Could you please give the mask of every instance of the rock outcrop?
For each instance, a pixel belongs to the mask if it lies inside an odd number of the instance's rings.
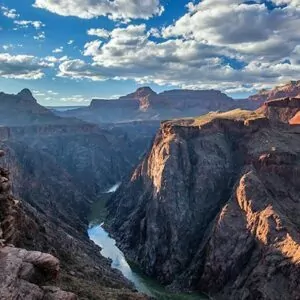
[[[54,257],[48,254],[21,249],[8,246],[0,248],[0,266],[1,270],[0,279],[0,299],[7,299],[46,300],[74,300],[78,299],[75,294],[63,291],[57,287],[42,285],[46,282],[50,280],[56,279],[59,269],[59,261]]]
[[[283,98],[281,99],[271,100],[264,103],[263,107],[261,109],[264,114],[271,120],[280,122],[297,124],[297,119],[296,115],[299,113],[300,109],[300,98]]]
[[[32,103],[37,103],[36,99],[33,96],[30,90],[26,88],[22,90],[16,95],[16,96],[25,101],[29,103],[31,102]]]
[[[163,122],[151,150],[129,179],[119,189],[109,204],[109,229],[128,259],[139,265],[145,273],[156,278],[174,290],[196,290],[208,293],[216,299],[273,300],[286,299],[300,299],[300,241],[298,237],[300,232],[299,210],[300,180],[300,148],[299,127],[273,120],[273,114],[263,115],[261,111],[256,112],[235,111],[222,114],[204,116],[196,120],[182,120]]]
[[[125,96],[122,96],[118,99],[121,100],[134,100],[138,102],[139,106],[139,110],[143,111],[147,111],[150,107],[151,109],[151,101],[157,97],[157,93],[153,91],[150,87],[140,87],[142,88],[138,88],[134,93],[129,94]]]
[[[300,125],[300,112],[297,112],[290,120],[289,118],[289,123],[292,125]]]

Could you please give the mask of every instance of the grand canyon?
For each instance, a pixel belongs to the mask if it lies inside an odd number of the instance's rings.
[[[72,0],[0,0],[0,300],[300,300],[300,0]]]
[[[115,268],[111,268],[111,259],[101,256],[101,248],[88,238],[88,228],[101,225],[116,241],[126,260],[146,276],[155,280],[168,291],[168,300],[178,294],[204,299],[296,299],[300,296],[300,287],[298,282],[299,242],[298,206],[299,190],[299,133],[300,94],[296,82],[290,82],[282,88],[286,93],[277,98],[278,87],[264,93],[241,100],[235,100],[218,91],[210,90],[201,91],[177,90],[157,94],[148,87],[140,88],[135,92],[118,100],[93,100],[89,107],[72,109],[65,112],[50,110],[39,105],[28,88],[15,95],[1,93],[1,235],[0,264],[2,269],[0,299],[149,299],[155,297],[139,288]],[[104,202],[96,213],[100,218],[91,225],[89,216],[99,199]],[[118,182],[122,183],[113,193],[105,194],[106,190]],[[113,114],[115,119],[104,118]],[[187,109],[187,117],[181,117]]]

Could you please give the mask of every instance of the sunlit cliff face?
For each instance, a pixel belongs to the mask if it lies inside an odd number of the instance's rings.
[[[289,231],[285,225],[280,213],[278,213],[271,203],[270,195],[260,186],[261,184],[257,179],[253,171],[250,171],[241,178],[236,191],[236,198],[238,205],[246,219],[247,228],[256,239],[265,245],[271,245],[285,257],[290,258],[293,263],[300,264],[300,246],[299,242],[293,238],[293,233]],[[263,193],[253,193],[253,185],[257,186],[257,191],[261,190]]]
[[[156,147],[153,148],[148,161],[148,175],[151,179],[152,180],[156,195],[160,192],[163,184],[163,175],[167,162],[170,157],[171,153],[171,145],[173,141],[174,143],[175,136],[169,135],[171,136],[164,136]]]
[[[300,112],[299,112],[288,122],[292,125],[300,125]]]

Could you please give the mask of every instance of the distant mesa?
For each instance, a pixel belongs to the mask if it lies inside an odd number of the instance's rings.
[[[122,122],[146,120],[157,121],[168,119],[184,117],[190,117],[204,114],[210,111],[225,111],[239,107],[246,108],[252,108],[254,104],[249,105],[249,101],[236,101],[220,91],[216,90],[182,90],[178,89],[165,91],[160,93],[155,93],[150,87],[141,87],[132,93],[122,96],[115,100],[93,99],[89,108],[82,108],[75,110],[70,110],[58,115],[76,117],[88,122],[99,123]],[[255,105],[254,109],[258,107]]]
[[[140,87],[133,92],[115,99],[92,99],[90,106],[63,111],[55,111],[56,116],[65,117],[73,117],[84,121],[98,124],[109,123],[121,123],[135,121],[159,121],[189,117],[194,117],[206,114],[213,111],[223,112],[239,108],[249,110],[255,110],[264,105],[265,102],[273,101],[279,98],[287,98],[297,99],[300,95],[300,81],[292,81],[269,90],[265,89],[256,94],[251,96],[246,99],[237,100],[230,97],[224,93],[218,90],[199,90],[177,89],[169,90],[158,93],[148,86]],[[39,105],[29,89],[24,89],[16,95],[9,95],[2,93],[0,95],[2,106],[13,106],[14,104],[21,104],[18,110],[34,112],[40,114],[47,114],[49,118],[54,120],[54,116],[50,117],[49,111]],[[294,110],[289,109],[289,113],[284,118],[282,110],[276,117],[283,121],[291,120],[295,115]],[[276,109],[279,113],[279,109],[269,108],[267,113],[274,113]],[[42,121],[39,115],[37,122]],[[28,121],[32,119],[31,116]]]
[[[246,99],[237,100],[232,98],[218,90],[197,90],[177,89],[169,90],[159,93],[157,93],[147,86],[139,88],[134,92],[114,100],[97,99],[93,99],[90,106],[86,108],[73,109],[58,115],[78,118],[88,122],[97,123],[114,123],[140,120],[162,121],[162,120],[187,117],[193,117],[205,114],[212,111],[218,111],[222,112],[238,108],[250,110],[255,110],[262,106],[265,102],[286,97],[294,98],[300,96],[300,81],[293,81],[284,85],[268,90],[264,90]],[[295,115],[289,114],[289,119]]]

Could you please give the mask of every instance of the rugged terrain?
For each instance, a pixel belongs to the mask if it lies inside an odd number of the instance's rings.
[[[50,186],[58,175],[63,180],[55,180],[59,183],[65,180],[70,181],[88,197],[96,197],[99,193],[122,179],[133,167],[144,153],[149,142],[156,131],[157,125],[149,125],[144,131],[138,130],[139,124],[129,124],[132,128],[125,132],[121,127],[115,128],[113,124],[100,127],[94,124],[90,124],[80,120],[71,118],[62,118],[38,104],[29,90],[25,89],[16,95],[1,94],[2,100],[1,113],[7,117],[0,118],[0,135],[1,141],[6,143],[12,150],[14,158],[20,161],[18,171],[22,169],[31,170],[33,178],[46,180],[47,172],[42,177],[42,172],[46,172],[56,168],[56,176],[48,176],[47,181],[51,181]],[[147,132],[151,130],[151,136]],[[13,181],[17,187],[17,181]],[[29,176],[18,176],[24,178]]]
[[[214,90],[172,90],[159,93],[154,92],[150,87],[141,87],[132,93],[115,100],[97,99],[93,99],[89,107],[81,108],[58,113],[59,115],[64,116],[75,117],[90,122],[99,124],[108,123],[116,123],[134,121],[158,121],[168,119],[193,116],[204,114],[210,111],[224,111],[239,107],[246,108],[257,108],[255,101],[251,103],[246,100],[237,101],[229,97],[220,91]]]
[[[0,266],[3,271],[0,275],[0,299],[41,299],[46,300],[101,299],[145,299],[145,297],[133,292],[131,284],[118,272],[110,268],[110,262],[100,255],[99,248],[86,237],[83,231],[70,226],[58,215],[56,216],[48,212],[44,212],[41,208],[37,209],[24,201],[16,200],[11,191],[12,183],[9,178],[9,169],[1,167],[0,204]],[[63,292],[56,286],[60,286],[75,293]],[[0,153],[3,156],[3,149]]]
[[[261,279],[270,275],[264,260],[268,255],[273,259],[273,248],[289,258],[286,269],[282,270],[272,263],[272,267],[290,281],[278,279],[284,286],[284,293],[298,293],[297,280],[292,277],[292,271],[297,275],[296,263],[297,247],[275,234],[262,213],[265,203],[260,196],[239,198],[241,182],[248,173],[256,178],[254,184],[244,184],[244,189],[268,194],[267,203],[279,217],[287,233],[293,238],[298,226],[295,213],[297,206],[297,179],[293,177],[298,171],[298,128],[287,124],[299,124],[299,99],[282,99],[268,102],[255,113],[238,109],[224,113],[212,112],[201,117],[163,122],[149,153],[128,181],[120,189],[110,204],[111,230],[129,259],[138,264],[148,274],[175,289],[201,290],[219,297],[247,297],[246,292],[261,297],[261,293],[277,299],[272,293],[277,279],[268,286]],[[2,184],[6,186],[0,213],[2,234],[4,238],[0,264],[4,268],[11,260],[17,262],[14,270],[2,275],[6,279],[10,273],[17,274],[8,285],[29,287],[27,283],[36,285],[31,291],[40,297],[67,297],[85,299],[146,299],[134,292],[130,283],[117,271],[111,269],[109,261],[101,256],[98,247],[89,240],[86,232],[88,224],[87,217],[91,204],[110,186],[128,177],[132,168],[145,154],[162,117],[188,115],[211,110],[225,110],[233,100],[218,91],[171,91],[159,94],[145,88],[114,101],[121,103],[136,103],[138,114],[150,120],[124,122],[122,105],[118,117],[120,122],[114,123],[107,119],[102,123],[102,102],[93,102],[91,106],[100,105],[92,114],[96,119],[63,118],[39,105],[27,88],[16,95],[1,94],[0,125],[0,147],[7,153],[3,159]],[[227,235],[233,235],[231,224],[240,228],[236,234],[236,240],[227,240]],[[232,205],[237,218],[232,220],[226,213]],[[253,214],[248,221],[248,206],[255,205]],[[274,236],[283,246],[269,242],[269,236]],[[226,230],[221,232],[218,226],[221,216]],[[279,206],[283,196],[288,208]],[[233,252],[232,258],[224,263],[223,253],[229,257]],[[260,231],[268,242],[261,243]],[[293,176],[285,183],[288,171]],[[14,288],[11,293],[26,293]],[[56,276],[60,259],[60,276]],[[40,275],[40,267],[47,273]],[[9,168],[11,183],[7,178]],[[203,105],[199,106],[199,99],[203,100]],[[15,196],[11,196],[10,185]]]
[[[300,128],[296,125],[289,125],[300,109],[299,101],[294,99],[283,99],[278,102],[267,102],[264,107],[255,112],[239,110],[223,113],[213,113],[197,118],[163,122],[148,154],[124,184],[119,189],[109,204],[109,229],[118,242],[119,247],[124,251],[128,259],[139,265],[145,273],[156,278],[173,289],[186,290],[198,290],[208,293],[216,299],[300,299],[300,242],[298,237],[300,232],[299,216],[300,176]]]
[[[1,224],[5,237],[5,245],[14,244],[17,248],[5,247],[2,252],[3,257],[7,257],[1,266],[5,267],[11,261],[16,262],[15,269],[1,275],[12,282],[6,283],[11,286],[23,288],[21,280],[28,280],[37,284],[33,295],[13,289],[8,293],[16,293],[23,299],[47,299],[51,292],[54,296],[57,288],[43,288],[44,285],[54,284],[74,293],[81,299],[145,299],[145,297],[134,292],[131,284],[118,271],[110,269],[110,261],[101,256],[99,247],[89,240],[86,232],[88,225],[87,216],[92,202],[96,200],[100,192],[118,181],[127,174],[138,158],[139,149],[132,150],[130,141],[124,132],[102,129],[95,125],[72,119],[62,119],[38,104],[27,89],[16,95],[3,95],[8,117],[1,120],[0,136],[1,146],[6,154],[2,163],[5,170],[9,170],[14,197],[10,196],[6,200],[1,202],[1,215],[6,218]],[[52,276],[51,270],[58,267],[58,261],[55,256],[60,260],[61,270],[59,278]],[[39,272],[39,268],[44,268],[45,259],[45,268],[50,267],[46,280]],[[18,213],[9,208],[14,204]],[[23,268],[27,268],[25,273],[23,278]],[[1,295],[0,299],[10,299]],[[10,279],[9,273],[16,277]],[[46,265],[49,260],[54,263]],[[34,266],[35,273],[30,270],[34,268],[30,264]],[[55,299],[61,299],[56,294]],[[37,122],[30,122],[33,118]]]
[[[17,250],[8,251],[13,254],[9,259],[15,262],[14,256],[21,259],[26,263],[28,257],[32,256],[39,261],[44,259],[36,251],[48,253],[60,259],[61,271],[59,277],[51,275],[45,279],[38,273],[32,275],[39,284],[40,280],[45,285],[53,285],[58,286],[77,295],[79,299],[146,299],[146,297],[133,292],[133,286],[117,271],[110,268],[110,261],[100,255],[100,248],[88,239],[86,232],[87,224],[80,220],[78,217],[69,222],[74,214],[70,214],[68,219],[65,218],[65,211],[60,211],[54,214],[52,210],[39,204],[40,200],[38,200],[34,207],[24,201],[19,202],[22,206],[22,217],[19,216],[14,220],[16,216],[14,212],[6,217],[3,223],[4,230],[6,229],[9,235],[13,235],[13,244],[17,247],[36,252],[27,254],[26,250]],[[20,274],[14,275],[12,270],[8,270],[2,277],[9,281],[9,276],[15,276],[20,277]],[[45,255],[46,263],[46,268],[50,255]],[[19,283],[15,282],[16,288],[21,288]],[[31,299],[27,294],[22,299]],[[53,259],[56,266],[58,259]],[[73,207],[71,202],[68,207]],[[1,203],[6,207],[7,203]],[[10,238],[6,240],[10,244]],[[23,268],[22,263],[20,271],[21,272]],[[43,265],[41,262],[41,267],[43,272]],[[13,293],[19,293],[19,291],[13,291]],[[17,234],[13,233],[17,230]]]
[[[275,121],[279,120],[285,123],[295,124],[293,125],[299,124],[299,117],[300,109],[299,111],[300,103],[300,97],[298,98],[292,98],[284,97],[286,98],[271,100],[264,103],[264,104],[259,111],[263,113],[265,115],[271,120]]]

